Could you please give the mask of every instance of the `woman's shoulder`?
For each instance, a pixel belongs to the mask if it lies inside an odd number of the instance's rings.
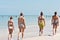
[[[42,18],[45,18],[43,15]]]
[[[8,22],[15,22],[13,20],[9,20]]]

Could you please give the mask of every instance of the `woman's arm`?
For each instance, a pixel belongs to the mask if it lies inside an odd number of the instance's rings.
[[[26,29],[25,18],[24,20],[24,28]]]
[[[14,22],[12,22],[13,26],[13,31],[14,29]]]
[[[39,16],[38,18],[38,26],[39,24]]]
[[[19,24],[20,22],[18,17],[18,19],[18,27],[19,29]]]
[[[9,20],[8,22],[8,30],[9,28]]]

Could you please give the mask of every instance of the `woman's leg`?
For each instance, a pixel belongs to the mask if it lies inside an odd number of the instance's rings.
[[[8,40],[9,40],[9,33],[8,35]]]
[[[19,40],[19,36],[20,36],[21,29],[19,29],[18,36],[18,40]]]
[[[55,27],[55,33],[56,35],[57,28],[57,24]]]
[[[41,29],[41,33],[43,34],[43,26]]]
[[[11,29],[9,29],[8,40],[11,40]]]
[[[42,28],[40,26],[40,30],[41,34],[39,35],[42,35]]]
[[[55,25],[53,25],[53,36],[55,33]]]
[[[39,37],[40,35],[41,29],[39,25]]]
[[[10,30],[8,28],[9,33],[8,34],[8,40],[9,40]]]
[[[11,34],[8,35],[8,40],[11,40]]]
[[[11,37],[12,39],[12,35],[11,33]]]
[[[21,29],[22,35],[22,39],[24,35],[24,28]]]

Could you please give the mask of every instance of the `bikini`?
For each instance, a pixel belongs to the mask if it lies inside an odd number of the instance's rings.
[[[58,24],[58,20],[53,20],[53,24],[56,25]]]
[[[23,28],[24,26],[24,24],[22,23],[20,23],[20,28]]]
[[[23,28],[24,27],[24,23],[22,22],[20,22],[20,28]],[[23,16],[20,16],[20,18],[23,18]]]
[[[44,23],[43,19],[44,21],[43,17],[41,18],[40,16],[40,18],[39,21],[40,19],[39,24],[40,28],[44,27]]]
[[[11,21],[9,24],[9,29],[13,29],[13,27],[11,26],[13,26]]]

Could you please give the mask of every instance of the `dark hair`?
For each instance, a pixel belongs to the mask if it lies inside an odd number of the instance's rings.
[[[13,19],[11,15],[10,19]]]
[[[23,16],[23,13],[20,13],[20,16]]]
[[[57,15],[57,12],[53,13],[56,15]]]
[[[42,17],[43,13],[43,12],[41,12],[40,14]]]

